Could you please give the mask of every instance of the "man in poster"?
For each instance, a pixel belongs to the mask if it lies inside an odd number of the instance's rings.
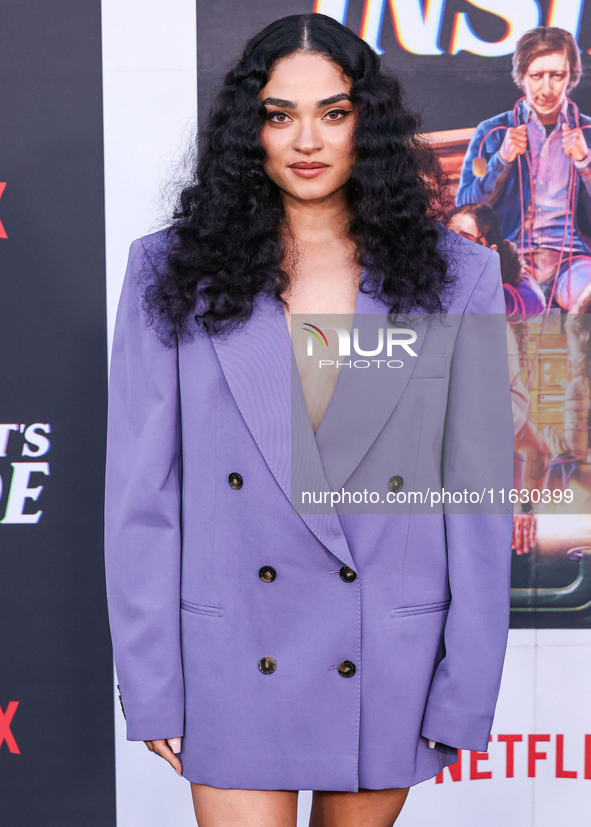
[[[543,26],[528,31],[519,39],[513,58],[513,79],[525,94],[512,109],[485,120],[476,127],[464,158],[455,204],[483,203],[493,207],[501,220],[504,237],[516,243],[525,260],[525,271],[540,284],[549,303],[553,300],[567,311],[578,312],[585,298],[591,294],[591,153],[583,131],[591,122],[566,95],[577,86],[581,76],[581,64],[578,45],[571,34],[564,29]]]

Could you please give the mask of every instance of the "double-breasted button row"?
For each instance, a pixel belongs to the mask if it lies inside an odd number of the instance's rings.
[[[276,663],[275,659],[269,656],[267,656],[260,659],[258,663],[259,670],[265,675],[272,674],[276,668]],[[356,670],[355,664],[349,660],[344,660],[337,667],[338,671],[341,676],[346,678],[351,677],[355,674]]]
[[[404,481],[402,475],[396,474],[389,479],[388,483],[388,487],[391,492],[398,492],[403,486]],[[231,472],[228,477],[228,481],[231,487],[237,490],[243,486],[243,477],[237,472]]]
[[[400,490],[403,486],[403,477],[397,474],[391,477],[388,483],[388,487],[390,492],[396,492]]]
[[[271,565],[265,565],[260,568],[258,572],[260,579],[266,582],[272,582],[276,577],[276,570]],[[340,576],[343,581],[347,583],[353,582],[356,579],[357,575],[350,567],[343,565],[339,571]]]
[[[403,477],[397,474],[389,478],[388,487],[391,492],[398,492],[403,486]],[[240,489],[243,485],[243,477],[237,472],[233,472],[229,474],[228,479],[230,486],[236,490]]]

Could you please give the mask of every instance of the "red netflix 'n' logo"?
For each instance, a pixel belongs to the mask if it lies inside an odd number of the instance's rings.
[[[17,700],[9,702],[5,712],[3,712],[0,706],[0,749],[5,740],[11,754],[12,753],[21,754],[10,728],[11,723],[19,703]]]

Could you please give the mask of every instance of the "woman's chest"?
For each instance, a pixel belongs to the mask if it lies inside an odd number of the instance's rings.
[[[337,284],[331,279],[299,286],[289,300],[289,307],[284,310],[302,390],[314,432],[318,429],[335,387],[341,365],[339,358],[339,340],[335,327],[350,334],[355,312],[358,287],[352,280],[343,280]],[[321,358],[310,358],[315,341],[321,349]]]

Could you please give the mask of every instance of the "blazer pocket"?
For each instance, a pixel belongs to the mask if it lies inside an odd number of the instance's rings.
[[[448,608],[452,598],[448,598],[444,600],[435,602],[397,608],[393,608],[390,613],[392,617],[397,617],[421,614],[442,611]]]
[[[447,371],[447,358],[442,356],[427,356],[419,355],[413,371],[410,378],[445,378]]]
[[[223,608],[219,607],[195,603],[181,598],[180,603],[180,608],[193,613],[205,615],[213,617],[219,617],[223,616],[224,612]]]

